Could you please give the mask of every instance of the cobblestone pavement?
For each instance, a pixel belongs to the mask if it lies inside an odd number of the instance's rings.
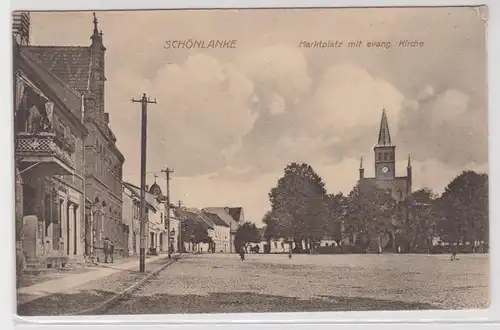
[[[249,312],[364,310],[440,309],[485,308],[489,303],[489,255],[461,255],[459,260],[451,262],[448,255],[396,255],[392,254],[374,255],[294,255],[291,261],[286,255],[247,255],[247,260],[241,262],[237,255],[219,254],[204,254],[181,260],[164,271],[148,284],[134,293],[132,297],[107,312],[111,314]]]
[[[55,316],[72,313],[95,307],[130,286],[157,269],[158,269],[170,260],[166,257],[152,261],[147,264],[145,273],[139,273],[137,269],[133,269],[121,270],[111,275],[87,282],[72,289],[61,293],[52,294],[23,304],[18,305],[17,312],[19,316],[47,316],[51,315]],[[113,263],[102,267],[114,267]]]

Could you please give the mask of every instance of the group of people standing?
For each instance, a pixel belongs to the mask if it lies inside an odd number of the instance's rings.
[[[113,263],[114,261],[114,242],[108,237],[106,237],[104,241],[103,248],[105,257],[105,261],[103,262],[108,263],[108,262]]]

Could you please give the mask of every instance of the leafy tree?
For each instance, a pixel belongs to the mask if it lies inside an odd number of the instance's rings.
[[[345,221],[345,211],[347,203],[347,197],[340,193],[335,194],[331,194],[327,196],[328,214],[328,227],[327,232],[339,245],[343,238],[343,229]]]
[[[423,188],[412,193],[411,199],[408,201],[407,206],[409,210],[408,218],[401,221],[402,225],[402,232],[408,245],[408,251],[412,253],[417,246],[424,246],[429,248],[432,242],[432,239],[435,233],[436,216],[435,211],[436,194],[431,190],[427,188]]]
[[[261,240],[261,236],[259,231],[254,223],[249,222],[245,222],[245,223],[239,226],[236,231],[234,240],[235,242],[235,246],[239,248],[243,247],[246,251],[250,243],[259,243]]]
[[[367,251],[372,244],[376,243],[378,250],[382,252],[382,239],[393,227],[393,219],[397,206],[389,191],[375,186],[357,184],[350,193],[347,198],[345,209],[345,223],[344,228],[346,233],[353,243],[360,245]]]
[[[479,241],[488,242],[489,229],[488,196],[488,174],[479,174],[473,171],[464,171],[450,182],[436,204],[436,211],[440,217],[438,224],[438,231],[442,240],[458,244],[462,243]]]
[[[270,226],[269,232],[276,236],[287,238],[293,238],[297,246],[303,246],[299,242],[306,241],[310,247],[322,239],[327,229],[328,208],[326,194],[323,181],[310,165],[304,164],[292,163],[285,168],[285,172],[283,177],[279,179],[276,187],[272,188],[269,194],[272,210],[266,220],[267,225]]]
[[[193,244],[194,251],[200,243],[208,243],[211,245],[213,244],[213,240],[209,235],[206,225],[199,221],[189,219],[182,222],[181,227],[183,240],[186,239]]]

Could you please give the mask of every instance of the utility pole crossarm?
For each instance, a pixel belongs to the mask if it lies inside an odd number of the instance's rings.
[[[146,96],[146,93],[143,93],[143,97],[142,95],[141,99],[134,99],[133,97],[131,101],[134,103],[146,103],[157,104],[156,98],[153,100]]]

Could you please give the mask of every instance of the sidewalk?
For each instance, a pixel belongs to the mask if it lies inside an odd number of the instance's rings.
[[[19,305],[51,295],[64,292],[80,286],[88,282],[101,279],[116,273],[126,270],[131,270],[138,271],[139,263],[139,258],[135,258],[132,260],[127,260],[121,263],[120,262],[111,264],[99,264],[98,267],[93,270],[82,273],[70,274],[60,278],[17,289],[17,304]],[[146,259],[146,265],[160,259],[165,258],[165,256],[153,256]]]

